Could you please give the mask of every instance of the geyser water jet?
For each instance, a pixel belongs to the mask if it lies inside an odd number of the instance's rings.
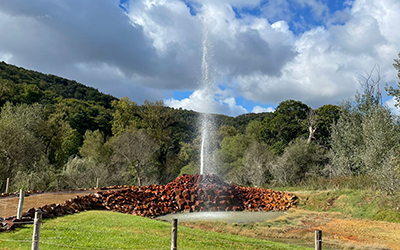
[[[213,144],[212,139],[212,135],[214,131],[213,120],[211,114],[214,110],[213,104],[214,100],[213,85],[213,79],[210,68],[211,61],[212,57],[211,48],[207,26],[205,20],[203,20],[202,48],[202,62],[201,66],[202,72],[200,84],[200,91],[203,95],[204,104],[203,106],[204,110],[200,117],[201,127],[201,139],[200,174],[211,174],[216,172],[212,169],[214,165],[214,160],[212,146]]]

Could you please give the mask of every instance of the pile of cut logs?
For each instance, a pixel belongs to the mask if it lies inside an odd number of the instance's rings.
[[[171,182],[165,185],[152,185],[141,187],[131,186],[115,190],[99,191],[95,193],[77,197],[69,200],[62,204],[53,204],[40,207],[43,213],[43,218],[52,218],[75,213],[86,210],[108,210],[142,216],[149,217],[155,217],[161,215],[183,211],[189,212],[210,211],[258,211],[285,210],[296,205],[297,201],[297,197],[291,193],[278,192],[268,189],[235,186],[224,182],[214,175],[183,175]],[[17,226],[19,222],[33,221],[35,210],[36,209],[32,208],[23,214],[21,219],[17,220],[15,216],[6,218],[0,218],[0,231],[10,230]]]

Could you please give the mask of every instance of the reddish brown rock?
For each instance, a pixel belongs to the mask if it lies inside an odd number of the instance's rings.
[[[295,195],[288,193],[278,192],[268,189],[235,186],[224,182],[214,175],[196,175],[182,175],[166,185],[151,185],[143,187],[127,186],[116,186],[107,188],[118,188],[118,190],[107,190],[70,199],[62,204],[56,204],[46,205],[40,208],[43,212],[43,218],[52,218],[87,210],[97,209],[108,210],[142,216],[149,217],[155,217],[161,215],[183,211],[189,212],[208,211],[258,211],[285,210],[296,205],[298,199]],[[15,216],[6,219],[0,218],[0,231],[9,230],[13,229],[17,224],[14,224]],[[32,221],[34,217],[35,209],[32,208],[22,215]]]

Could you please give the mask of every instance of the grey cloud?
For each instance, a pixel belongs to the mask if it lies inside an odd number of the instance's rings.
[[[88,64],[92,67],[100,66],[104,63],[112,67],[118,68],[124,75],[124,83],[129,82],[131,89],[141,85],[145,87],[164,89],[179,88],[181,83],[193,81],[197,79],[186,70],[186,62],[179,62],[176,58],[180,47],[171,43],[167,54],[159,55],[140,25],[133,25],[128,17],[118,6],[117,1],[100,1],[92,0],[78,1],[44,0],[32,1],[14,0],[12,1],[0,1],[0,19],[4,25],[0,27],[1,34],[8,34],[0,40],[0,46],[5,53],[10,53],[12,56],[9,62],[27,68],[71,78],[103,90],[110,89],[108,93],[116,94],[121,92],[115,89],[116,80],[104,74],[102,79],[97,79],[81,69],[77,68],[77,64]],[[135,97],[141,98],[141,94],[136,94]]]
[[[38,60],[46,62],[60,62],[65,64],[79,62],[106,62],[122,69],[127,75],[131,72],[137,72],[148,75],[152,74],[150,65],[155,63],[155,52],[146,39],[140,27],[133,27],[127,18],[113,1],[97,1],[93,0],[79,1],[31,1],[13,0],[0,3],[0,9],[12,14],[17,19],[21,17],[29,18],[36,22],[35,32],[40,32],[36,40],[32,43],[31,37],[22,37],[18,44],[19,48],[28,47],[32,52],[31,57],[24,60],[34,61]],[[26,32],[27,24],[14,27],[16,32]],[[18,55],[17,48],[12,48],[14,54]],[[10,28],[9,33],[15,32]],[[43,49],[43,43],[47,47]]]
[[[258,31],[254,30],[250,30],[238,33],[235,37],[234,47],[230,47],[226,41],[219,40],[215,46],[215,59],[218,65],[222,65],[226,74],[231,77],[235,77],[239,75],[247,75],[256,72],[272,76],[279,76],[284,65],[295,57],[297,53],[289,46],[281,44],[272,44],[261,38]]]

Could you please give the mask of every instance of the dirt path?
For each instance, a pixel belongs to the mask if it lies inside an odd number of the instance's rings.
[[[63,203],[67,200],[75,197],[78,195],[84,195],[90,193],[97,192],[97,190],[92,190],[88,191],[80,191],[62,192],[52,193],[36,194],[25,197],[24,202],[23,210],[24,212],[33,207],[37,208],[43,206],[47,204],[59,203]],[[10,198],[0,198],[0,217],[7,217],[16,215],[18,206],[19,198],[17,197]]]
[[[322,230],[323,234],[323,242],[334,249],[340,248],[373,249],[400,249],[400,224],[361,219],[345,218],[339,213],[315,212],[298,209],[293,209],[290,214],[277,220],[294,221],[294,225],[281,226],[285,229],[279,236],[286,238],[313,238],[316,229]]]

